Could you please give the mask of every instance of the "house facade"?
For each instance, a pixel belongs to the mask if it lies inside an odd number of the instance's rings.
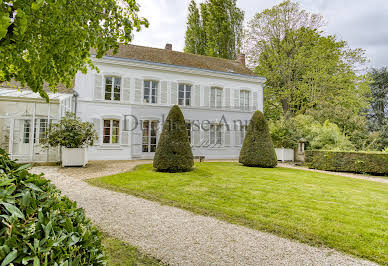
[[[238,61],[195,55],[172,51],[170,44],[164,49],[160,49],[131,45],[121,46],[117,54],[107,55],[100,59],[91,58],[100,71],[90,71],[86,74],[78,73],[75,80],[75,90],[78,95],[76,101],[77,115],[83,120],[93,122],[100,138],[89,149],[88,156],[90,160],[128,160],[153,158],[164,121],[171,107],[176,104],[180,106],[184,115],[194,156],[204,156],[208,159],[234,159],[238,157],[249,119],[256,110],[263,110],[263,87],[265,79],[254,75],[245,65],[245,58],[241,55]]]
[[[9,152],[12,158],[25,162],[45,162],[61,161],[59,149],[44,150],[39,140],[44,137],[49,124],[59,121],[68,111],[75,112],[82,120],[93,122],[99,137],[88,151],[88,160],[120,160],[153,159],[164,121],[173,105],[179,105],[185,117],[187,130],[194,156],[203,156],[207,159],[234,159],[238,158],[248,123],[254,111],[259,110],[263,111],[263,87],[265,79],[254,75],[245,65],[245,58],[240,55],[237,61],[189,54],[173,51],[171,45],[166,45],[166,49],[160,49],[131,45],[121,46],[115,55],[109,54],[99,59],[92,55],[93,62],[99,71],[91,70],[86,74],[78,73],[75,78],[74,88],[59,88],[59,93],[49,93],[50,103],[45,102],[39,95],[26,89],[20,90],[17,85],[1,84],[0,89],[0,146]]]

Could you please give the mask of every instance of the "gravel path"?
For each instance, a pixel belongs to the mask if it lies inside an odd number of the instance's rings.
[[[81,175],[76,178],[64,173],[68,170],[55,167],[35,167],[32,171],[36,173],[43,173],[66,195],[71,199],[77,201],[79,206],[85,209],[88,217],[96,224],[109,234],[138,247],[143,252],[160,259],[165,263],[175,265],[374,265],[373,263],[342,254],[331,249],[313,247],[278,237],[274,235],[220,221],[214,218],[197,215],[181,209],[163,205],[136,197],[91,186],[83,181]],[[131,165],[132,166],[143,162],[138,162]]]

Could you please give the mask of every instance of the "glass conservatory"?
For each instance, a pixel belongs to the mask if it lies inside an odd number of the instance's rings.
[[[61,119],[67,112],[72,110],[72,94],[49,93],[49,104],[46,100],[41,98],[39,94],[26,90],[20,91],[13,89],[0,89],[0,147],[4,149],[9,153],[11,158],[23,162],[55,162],[60,161],[60,154],[58,148],[44,149],[40,141],[45,135],[49,125]]]

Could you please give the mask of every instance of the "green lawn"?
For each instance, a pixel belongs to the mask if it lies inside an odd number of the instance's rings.
[[[152,265],[156,266],[163,265],[157,260],[153,258],[143,254],[137,250],[138,249],[126,243],[117,239],[110,237],[104,234],[102,241],[108,261],[107,266],[117,266],[140,265]]]
[[[90,184],[134,195],[190,210],[201,214],[210,215],[234,223],[265,231],[314,245],[323,245],[383,264],[388,263],[388,185],[380,183],[300,170],[282,168],[268,169],[244,167],[236,163],[197,163],[194,171],[186,173],[161,173],[153,171],[152,165],[141,165],[134,171],[111,176],[87,180]]]

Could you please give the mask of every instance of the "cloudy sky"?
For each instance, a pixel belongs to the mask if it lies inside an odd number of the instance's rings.
[[[328,33],[337,35],[340,38],[347,41],[352,48],[362,48],[366,50],[366,54],[370,61],[370,66],[377,67],[388,65],[388,0],[299,0],[303,8],[312,12],[323,15],[327,23],[326,30]],[[150,23],[150,27],[135,35],[134,43],[136,44],[162,48],[168,43],[172,43],[174,50],[182,51],[184,46],[184,38],[186,26],[187,8],[190,0],[137,0],[141,7],[141,15],[147,18]],[[238,0],[238,6],[245,11],[245,21],[250,20],[254,14],[281,2],[281,0]]]

